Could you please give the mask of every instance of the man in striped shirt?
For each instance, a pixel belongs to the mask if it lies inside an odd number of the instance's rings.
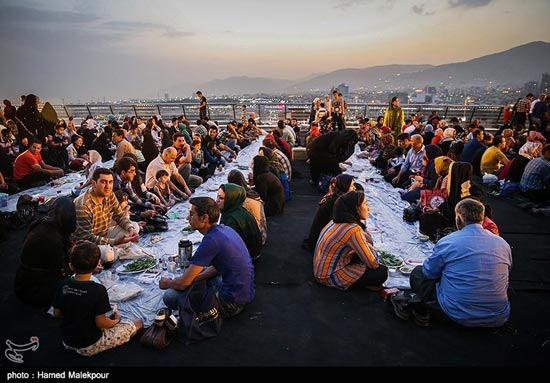
[[[518,125],[524,127],[527,120],[527,116],[530,110],[532,101],[534,96],[532,93],[528,93],[525,98],[521,99],[517,102],[515,114],[515,119]]]
[[[280,151],[276,145],[274,140],[270,138],[267,138],[262,141],[262,145],[266,147],[271,149],[276,157],[282,165],[285,172],[288,178],[289,183],[292,177],[292,166],[290,160],[286,157],[282,151]]]
[[[92,180],[92,186],[86,193],[82,194],[75,200],[76,214],[76,229],[73,235],[73,239],[81,239],[90,241],[97,244],[103,244],[118,245],[130,242],[137,242],[140,238],[135,224],[131,222],[120,207],[118,202],[113,192],[113,188],[114,176],[111,170],[104,168],[99,168],[95,170]],[[122,231],[122,234],[116,234],[118,230],[109,231],[109,224],[112,219]]]

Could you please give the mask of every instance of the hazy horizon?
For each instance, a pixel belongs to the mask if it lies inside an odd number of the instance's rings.
[[[546,0],[530,0],[518,11],[518,2],[510,0],[404,0],[332,0],[298,1],[280,0],[271,5],[249,0],[194,2],[190,4],[172,0],[161,0],[154,2],[121,0],[117,1],[51,0],[47,3],[35,0],[3,0],[0,48],[3,52],[1,96],[17,103],[19,94],[35,93],[44,100],[74,102],[107,99],[150,98],[169,93],[171,97],[188,97],[197,86],[211,80],[237,76],[264,77],[295,80],[343,68],[358,68],[394,64],[442,64],[460,62],[506,50],[529,42],[550,40],[550,25],[546,19],[550,11],[550,2]]]

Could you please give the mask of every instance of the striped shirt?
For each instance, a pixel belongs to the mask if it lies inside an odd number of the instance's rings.
[[[365,233],[359,225],[352,223],[335,223],[331,220],[321,232],[319,239],[316,246],[313,267],[314,277],[318,282],[327,286],[343,290],[347,289],[363,275],[367,268],[377,269],[378,265],[374,250],[369,243]],[[361,263],[353,263],[355,254],[360,259]]]
[[[520,182],[520,186],[523,191],[534,190],[541,190],[550,184],[550,162],[541,157],[532,159],[528,162],[526,166]]]
[[[91,188],[74,200],[76,211],[76,229],[73,235],[73,240],[88,240],[99,245],[106,244],[114,245],[115,239],[106,237],[111,219],[115,221],[119,226],[128,231],[133,227],[132,222],[128,219],[119,205],[114,193],[111,193],[100,202],[98,199]]]
[[[531,105],[531,101],[527,98],[523,98],[517,103],[516,110],[519,113],[526,113],[530,111]]]
[[[292,177],[292,167],[289,159],[285,156],[283,152],[276,148],[273,151],[279,161],[282,165],[284,171],[288,178],[289,183],[290,182]]]

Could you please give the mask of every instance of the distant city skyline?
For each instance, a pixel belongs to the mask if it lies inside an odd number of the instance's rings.
[[[266,3],[249,0],[190,2],[163,0],[153,2],[141,0],[96,1],[74,0],[3,0],[1,32],[2,67],[1,96],[17,103],[19,94],[35,93],[46,101],[80,101],[162,97],[167,93],[172,97],[188,97],[198,86],[211,80],[235,76],[264,77],[297,80],[315,74],[346,68],[360,68],[391,64],[440,64],[459,62],[509,49],[533,41],[550,41],[550,25],[547,19],[550,9],[549,0],[533,0],[520,4],[512,0],[404,0],[332,0],[298,1],[282,0]]]

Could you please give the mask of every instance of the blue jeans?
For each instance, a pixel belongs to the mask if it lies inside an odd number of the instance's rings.
[[[173,310],[178,310],[178,299],[180,295],[181,294],[185,292],[183,291],[171,289],[168,289],[164,294],[163,299],[165,306]]]

